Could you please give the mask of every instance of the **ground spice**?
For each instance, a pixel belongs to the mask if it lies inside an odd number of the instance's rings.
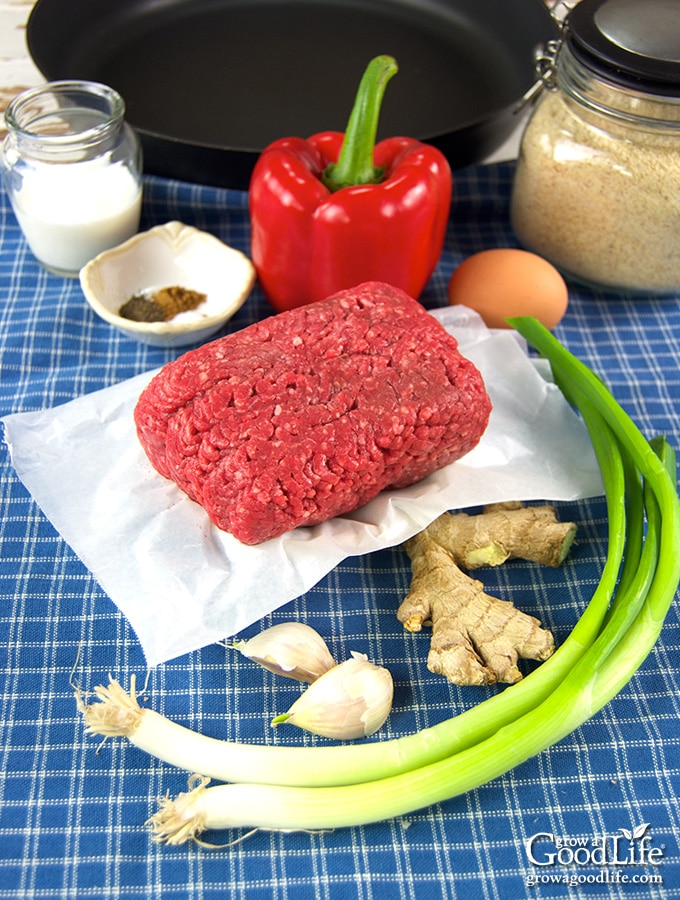
[[[521,242],[579,281],[617,289],[663,293],[680,287],[680,233],[677,226],[680,209],[680,134],[679,130],[647,128],[628,123],[612,124],[602,115],[584,110],[558,91],[544,95],[525,130],[515,178],[512,205],[512,224]]]
[[[142,295],[133,295],[127,302],[120,307],[118,315],[129,320],[140,322],[156,322],[165,320],[165,313],[161,306],[154,302],[153,300]]]
[[[179,286],[162,287],[153,293],[143,292],[132,296],[119,310],[119,315],[132,321],[146,322],[169,321],[180,313],[196,309],[207,299],[207,295],[196,291]]]

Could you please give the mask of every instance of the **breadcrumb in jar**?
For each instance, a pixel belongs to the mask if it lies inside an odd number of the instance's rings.
[[[606,288],[637,292],[665,293],[680,288],[680,107],[668,103],[670,114],[678,117],[677,127],[667,121],[664,127],[612,119],[596,111],[587,109],[559,91],[550,91],[542,98],[532,116],[524,134],[515,177],[511,211],[513,227],[521,243],[549,260],[565,273],[579,281]],[[631,110],[636,116],[645,112],[640,100]]]

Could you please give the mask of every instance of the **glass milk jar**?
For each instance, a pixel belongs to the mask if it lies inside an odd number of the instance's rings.
[[[523,136],[512,193],[511,214],[514,231],[523,245],[548,259],[570,278],[597,288],[634,293],[662,294],[680,289],[680,3],[676,0],[582,0],[565,18],[562,37],[544,62],[543,76],[547,86],[530,117]]]
[[[91,258],[133,236],[139,228],[142,195],[141,150],[137,137],[124,120],[124,102],[117,92],[102,84],[80,81],[59,81],[29,90],[14,98],[5,114],[7,133],[3,146],[3,180],[16,217],[33,254],[47,269],[64,276],[75,276]]]

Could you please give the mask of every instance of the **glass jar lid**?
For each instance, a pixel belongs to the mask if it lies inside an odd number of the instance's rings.
[[[592,70],[614,82],[660,94],[680,96],[680,5],[677,0],[581,0],[565,19],[565,42],[575,57]]]

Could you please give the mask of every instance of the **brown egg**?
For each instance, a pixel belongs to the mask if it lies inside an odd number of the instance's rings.
[[[568,303],[568,291],[565,281],[553,265],[541,257],[528,251],[509,248],[501,248],[482,251],[464,260],[453,273],[448,285],[449,304],[461,304],[476,311],[490,328],[509,327],[504,318],[527,315],[535,317],[548,329],[554,328],[564,316]]]

